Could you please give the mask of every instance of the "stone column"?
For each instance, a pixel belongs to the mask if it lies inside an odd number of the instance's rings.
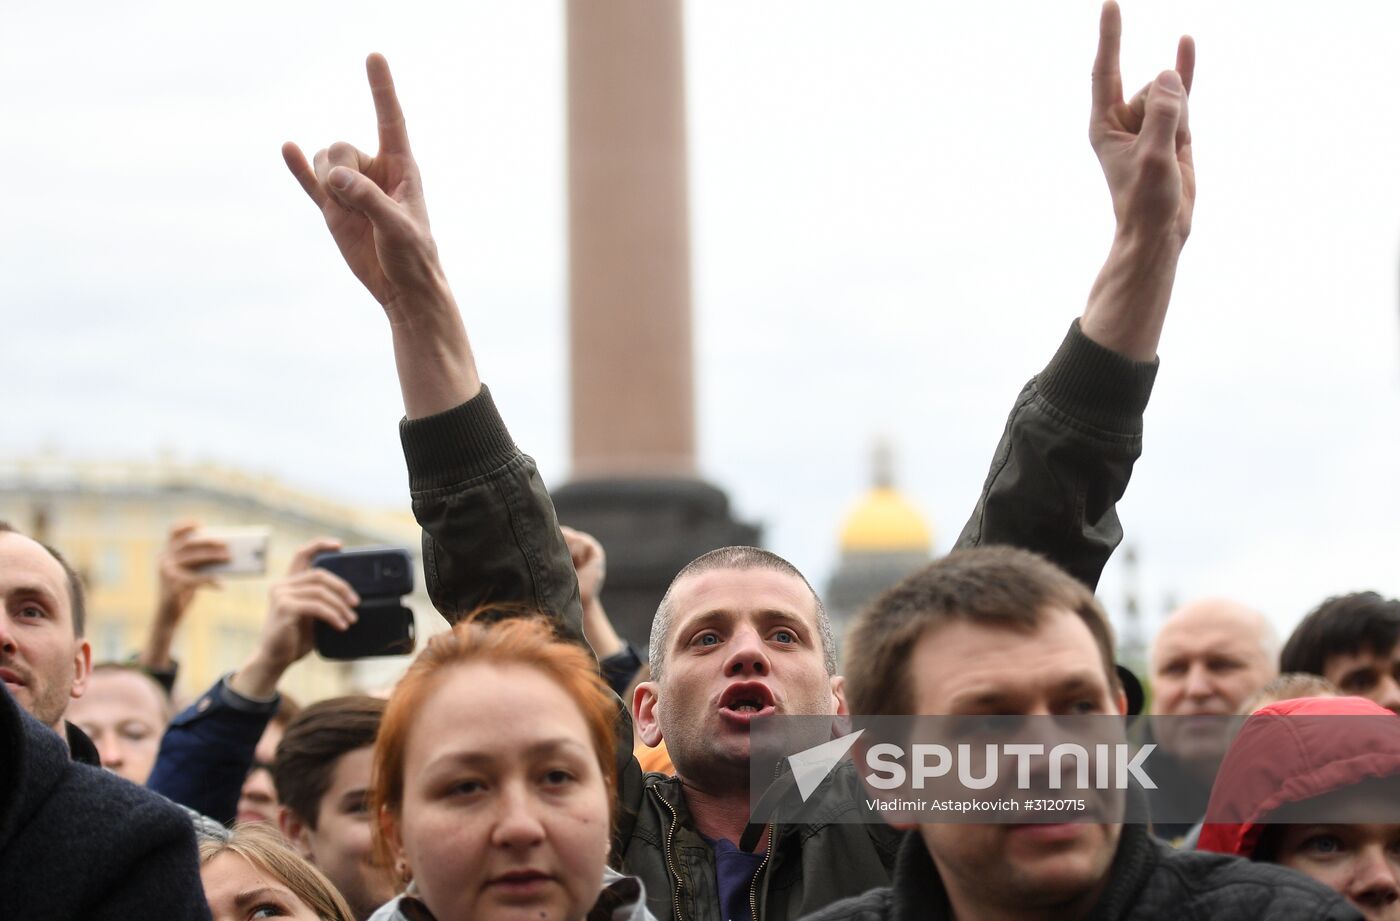
[[[731,518],[726,494],[696,476],[682,13],[681,0],[567,0],[571,398],[573,481],[553,493],[561,522],[593,532],[608,551],[608,576],[602,600],[619,632],[645,653],[652,616],[670,580],[691,559],[718,546],[758,543],[759,530]]]
[[[693,364],[692,353],[682,6],[679,0],[567,0],[572,459],[575,478],[630,475],[690,476],[694,474]]]

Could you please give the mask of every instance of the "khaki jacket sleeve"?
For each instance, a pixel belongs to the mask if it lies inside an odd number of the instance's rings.
[[[583,643],[581,605],[575,572],[550,499],[533,460],[516,448],[485,386],[477,397],[444,413],[400,423],[400,433],[408,466],[413,511],[422,529],[423,564],[429,596],[440,613],[451,623],[479,608],[496,606],[542,612],[556,619],[561,633]]]
[[[1115,505],[1125,492],[1133,466],[1142,450],[1143,415],[1157,370],[1157,362],[1136,362],[1101,346],[1081,334],[1077,319],[1050,364],[1024,387],[1015,402],[995,454],[977,506],[957,541],[958,548],[1005,543],[1040,553],[1094,589],[1108,558],[1124,536]]]

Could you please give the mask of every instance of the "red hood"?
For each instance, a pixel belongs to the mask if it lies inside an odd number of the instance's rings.
[[[1371,701],[1356,697],[1315,697],[1281,701],[1259,709],[1248,718],[1227,753],[1213,787],[1197,849],[1252,858],[1263,831],[1262,819],[1281,806],[1306,800],[1372,778],[1400,775],[1400,730],[1389,732],[1375,717],[1397,718],[1395,714]],[[1374,719],[1288,719],[1288,717],[1363,716]]]

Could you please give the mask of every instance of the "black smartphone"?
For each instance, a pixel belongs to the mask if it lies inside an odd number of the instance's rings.
[[[406,549],[380,547],[319,554],[311,564],[334,573],[351,585],[362,600],[356,610],[358,621],[346,630],[340,631],[319,620],[314,627],[314,646],[319,655],[326,659],[341,660],[411,654],[415,647],[415,625],[412,612],[401,603],[400,598],[412,592],[414,582],[411,556]]]

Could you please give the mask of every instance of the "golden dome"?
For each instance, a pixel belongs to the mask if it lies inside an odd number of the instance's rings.
[[[842,551],[865,552],[914,552],[928,554],[932,547],[932,536],[929,526],[918,510],[895,489],[887,485],[880,485],[871,490],[848,516],[841,531],[840,546]]]

